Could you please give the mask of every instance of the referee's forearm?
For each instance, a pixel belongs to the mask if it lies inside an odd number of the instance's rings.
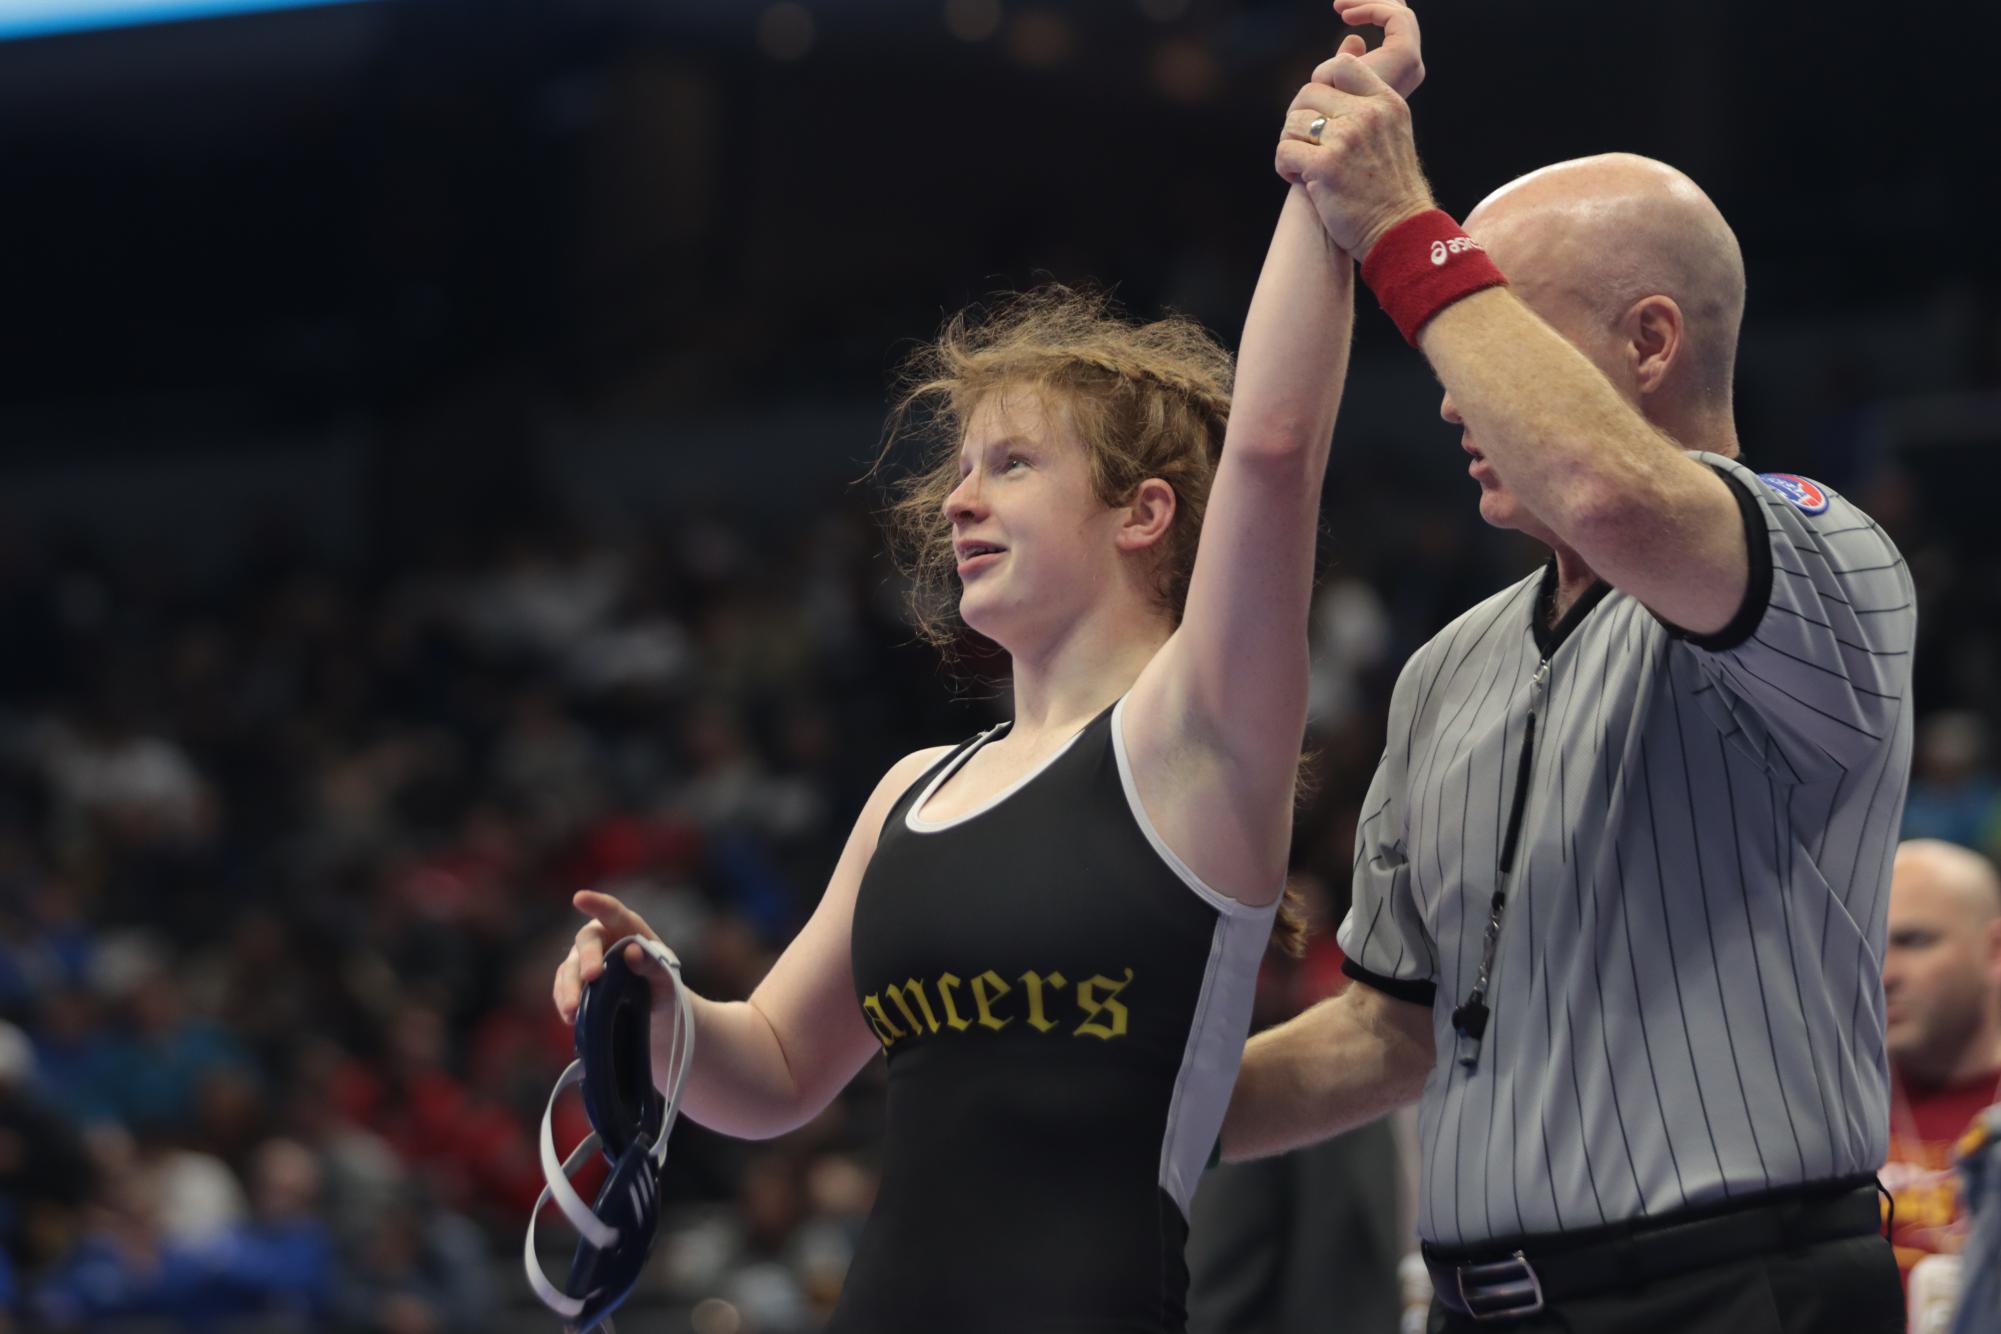
[[[1652,527],[1672,528],[1662,516],[1674,512],[1687,480],[1674,470],[1686,463],[1682,447],[1649,423],[1582,352],[1506,288],[1490,288],[1440,311],[1420,335],[1420,345],[1477,445],[1529,510],[1599,571],[1607,538],[1615,548],[1648,536]],[[1659,522],[1635,524],[1636,513]]]
[[[1360,984],[1249,1040],[1222,1131],[1222,1158],[1233,1162],[1280,1153],[1314,1143],[1373,1120],[1418,1096],[1432,1062],[1427,1011],[1383,996]],[[1402,1007],[1408,1014],[1395,1013],[1388,1006]]]

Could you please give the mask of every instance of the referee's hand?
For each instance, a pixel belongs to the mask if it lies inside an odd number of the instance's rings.
[[[1359,261],[1365,258],[1378,238],[1398,223],[1435,206],[1417,157],[1407,102],[1362,59],[1344,50],[1326,68],[1326,79],[1303,86],[1289,110],[1274,161],[1279,175],[1304,186],[1332,242]]]
[[[605,945],[635,934],[658,941],[659,935],[637,914],[613,896],[586,889],[573,895],[573,905],[592,919],[578,931],[572,948],[557,970],[552,993],[556,1008],[565,1023],[574,1024],[584,987],[603,973]],[[651,955],[634,944],[626,946],[625,959],[627,965],[653,983],[661,982],[664,970]],[[656,984],[655,999],[659,1001],[662,995]]]

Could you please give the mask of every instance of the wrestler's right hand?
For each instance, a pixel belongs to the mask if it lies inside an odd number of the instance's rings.
[[[552,991],[556,1009],[565,1023],[574,1024],[584,987],[603,973],[605,945],[635,934],[657,941],[659,937],[639,915],[612,896],[587,889],[573,895],[573,905],[592,919],[579,929],[572,948],[557,970]],[[665,970],[653,957],[635,944],[627,947],[624,961],[653,984],[656,1004],[672,1001],[672,988],[657,985],[667,980]]]
[[[1408,99],[1425,79],[1421,33],[1416,14],[1405,0],[1333,0],[1337,15],[1349,26],[1381,26],[1384,40],[1372,51],[1353,51],[1345,38],[1337,55],[1344,52],[1360,55],[1363,63],[1400,96]],[[1330,58],[1314,71],[1313,80],[1324,83],[1331,80],[1334,58]]]

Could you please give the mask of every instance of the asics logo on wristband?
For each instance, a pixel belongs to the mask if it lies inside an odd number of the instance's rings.
[[[1477,291],[1507,282],[1479,243],[1471,238],[1442,210],[1430,209],[1405,219],[1380,236],[1361,262],[1361,275],[1407,340],[1415,345],[1419,330],[1441,309]]]
[[[1469,237],[1462,236],[1449,239],[1434,240],[1431,245],[1430,254],[1431,263],[1435,266],[1443,266],[1451,255],[1471,251],[1480,251],[1484,249],[1479,242]]]

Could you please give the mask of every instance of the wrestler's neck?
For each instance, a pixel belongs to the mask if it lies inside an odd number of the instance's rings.
[[[1011,709],[1010,748],[1039,749],[1045,741],[1062,742],[1126,692],[1173,632],[1173,621],[1151,607],[1118,615],[1093,615],[1056,627],[1053,631],[1011,646]]]

